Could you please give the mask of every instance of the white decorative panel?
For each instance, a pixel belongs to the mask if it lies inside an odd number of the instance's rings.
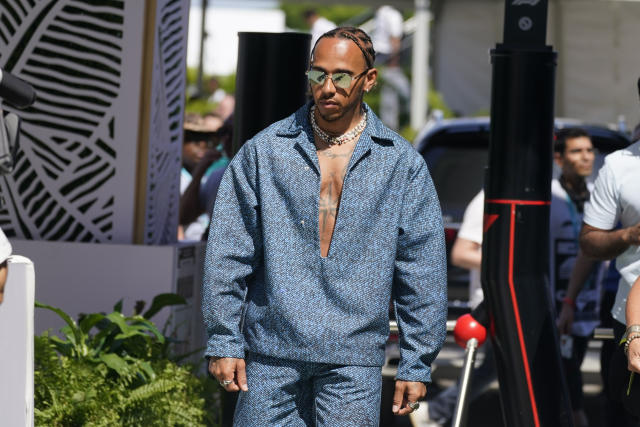
[[[179,180],[181,164],[182,134],[182,120],[184,108],[187,34],[189,2],[182,0],[158,0],[156,7],[156,19],[154,53],[150,107],[150,123],[144,239],[144,244],[165,244],[175,242],[178,222],[179,194]]]
[[[1,0],[0,5],[0,67],[31,83],[37,91],[38,99],[30,109],[15,112],[23,119],[19,153],[14,174],[0,178],[0,226],[8,236],[37,240],[133,243],[135,216],[144,216],[144,244],[163,244],[175,242],[177,223],[181,142],[181,121],[184,105],[185,57],[189,1],[182,0]],[[153,32],[153,68],[144,68],[145,23],[156,23],[146,31]],[[148,153],[145,183],[139,183],[138,158],[139,148]],[[151,99],[142,99],[143,86],[152,79]],[[144,212],[136,213],[136,196],[145,198]],[[146,19],[145,10],[156,11],[155,21]],[[148,111],[149,122],[143,123],[142,111]],[[148,135],[148,141],[139,141],[142,134]],[[137,188],[145,194],[137,196]],[[5,110],[16,111],[6,105]]]
[[[0,225],[8,236],[40,240],[100,242],[131,242],[134,217],[135,172],[140,94],[139,90],[144,2],[109,0],[67,0],[53,1],[3,0],[0,4],[0,67],[31,83],[37,91],[38,99],[31,108],[17,113],[23,120],[19,151],[14,174],[0,178],[0,190],[4,203],[0,212]]]

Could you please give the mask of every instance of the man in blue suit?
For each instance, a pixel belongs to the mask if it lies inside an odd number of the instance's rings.
[[[224,174],[215,203],[207,249],[203,295],[203,312],[209,338],[206,352],[210,371],[228,391],[241,391],[233,424],[241,426],[309,425],[376,426],[379,422],[382,367],[389,320],[388,307],[392,299],[400,331],[401,360],[398,368],[393,411],[404,416],[416,408],[431,379],[431,364],[444,342],[447,304],[445,246],[438,198],[424,160],[407,141],[383,125],[362,98],[376,84],[375,52],[368,34],[349,26],[324,33],[314,47],[308,76],[313,100],[290,116],[268,127],[243,145]]]

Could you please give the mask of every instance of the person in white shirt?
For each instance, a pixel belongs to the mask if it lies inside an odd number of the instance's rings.
[[[335,23],[321,16],[313,9],[309,9],[304,12],[304,18],[311,30],[311,51],[320,37],[320,36],[329,31],[337,27]]]
[[[620,342],[621,338],[627,333],[626,304],[631,287],[640,275],[640,192],[637,187],[640,182],[640,141],[636,141],[628,147],[617,151],[607,156],[595,182],[590,200],[586,205],[580,237],[580,246],[585,255],[598,259],[616,259],[616,267],[621,275],[614,305],[611,312],[614,322],[613,326],[615,342]],[[638,87],[640,95],[640,79],[638,79]]]
[[[481,284],[480,271],[482,256],[483,222],[484,204],[484,191],[481,190],[471,201],[467,207],[464,214],[462,223],[459,230],[451,252],[451,263],[456,266],[463,268],[468,269],[470,274],[469,287],[469,305],[472,310],[476,308],[483,299],[483,293]]]
[[[609,259],[616,258],[616,266],[621,275],[616,301],[612,310],[612,315],[618,324],[613,327],[624,331],[626,298],[632,285],[640,274],[640,192],[637,187],[640,182],[640,140],[626,148],[615,152],[607,156],[595,182],[594,190],[591,196],[590,202],[586,204],[580,239],[581,248],[586,255],[599,259]],[[614,228],[619,221],[622,226],[619,230]]]
[[[391,55],[397,55],[400,49],[403,32],[403,21],[402,14],[396,9],[388,5],[384,5],[377,9],[375,16],[375,29],[372,35],[372,40],[377,53],[378,58],[385,62],[391,61]],[[392,59],[397,61],[397,57]]]
[[[401,13],[391,6],[385,5],[377,9],[374,20],[375,26],[372,36],[373,45],[377,53],[376,62],[379,66],[382,80],[380,110],[380,117],[384,124],[393,129],[398,130],[400,125],[399,120],[401,109],[408,113],[410,93],[410,85],[400,66],[400,59],[403,31],[403,18]]]
[[[599,316],[602,282],[606,268],[605,264],[588,258],[579,256],[578,239],[585,204],[589,198],[592,187],[586,180],[593,170],[595,155],[592,142],[588,133],[582,128],[568,128],[557,131],[554,146],[554,161],[561,170],[560,178],[552,180],[552,195],[550,211],[550,282],[551,298],[559,314],[557,322],[562,341],[566,343],[562,355],[562,361],[569,391],[575,427],[583,427],[589,425],[583,405],[584,401],[582,375],[580,369],[585,356],[589,338],[600,321]],[[579,285],[579,290],[574,288]]]

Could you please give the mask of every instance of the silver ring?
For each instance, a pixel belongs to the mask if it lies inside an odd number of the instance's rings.
[[[418,409],[420,405],[419,402],[408,402],[407,405],[410,408],[414,411]]]
[[[233,384],[233,380],[222,380],[218,382],[220,383],[220,385],[224,387],[225,387],[231,384],[232,382]]]

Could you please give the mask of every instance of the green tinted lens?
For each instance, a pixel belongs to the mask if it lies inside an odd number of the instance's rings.
[[[346,73],[336,73],[332,75],[332,80],[334,85],[343,89],[347,89],[351,85],[351,81],[352,79],[350,75]]]
[[[325,80],[327,76],[324,72],[317,70],[309,70],[307,73],[310,82],[315,85],[322,84]]]

